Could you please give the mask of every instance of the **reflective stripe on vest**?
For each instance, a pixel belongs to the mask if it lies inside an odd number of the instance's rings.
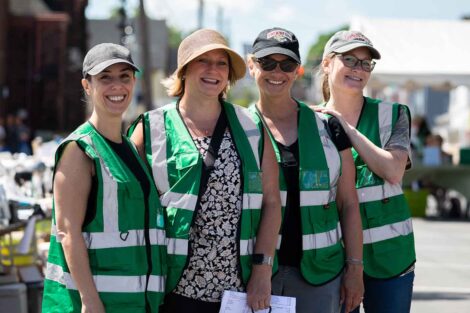
[[[92,277],[98,292],[134,293],[138,293],[145,292],[146,282],[146,275],[134,276],[120,276],[98,275],[93,275]],[[76,285],[70,273],[64,272],[61,266],[51,263],[47,263],[46,273],[45,278],[63,285],[68,289],[77,290]],[[165,278],[163,276],[151,275],[149,277],[148,291],[164,293]]]
[[[360,203],[375,201],[381,200],[387,198],[389,198],[403,194],[400,184],[391,184],[385,181],[383,185],[374,186],[359,188],[357,190],[358,199]]]
[[[381,102],[378,109],[379,110],[378,117],[380,137],[380,139],[382,147],[384,147],[390,138],[392,133],[392,126],[393,108],[393,104],[389,102]]]
[[[194,211],[197,201],[198,196],[197,195],[178,193],[169,191],[163,194],[162,194],[160,199],[163,206],[184,209],[192,211]]]
[[[358,153],[353,148],[353,155],[356,167],[356,187],[361,209],[361,216],[363,220],[364,264],[364,272],[371,277],[385,279],[397,276],[411,266],[415,260],[413,229],[409,209],[400,184],[391,184],[372,172],[367,166]],[[384,102],[366,97],[360,118],[356,128],[374,144],[383,149],[391,137],[395,122],[402,105]]]
[[[333,186],[331,190],[308,191],[300,191],[300,207],[309,206],[315,206],[324,205],[335,201],[337,188]],[[283,202],[283,206],[285,206],[287,202]]]
[[[401,236],[407,236],[413,232],[412,220],[409,218],[407,220],[378,227],[370,228],[363,231],[364,244],[370,244]]]
[[[302,244],[303,250],[307,250],[324,248],[332,246],[336,244],[341,241],[342,236],[341,227],[339,221],[336,228],[326,232],[306,235],[303,235],[303,240]]]
[[[340,176],[341,158],[325,127],[324,120],[325,114],[315,113],[303,103],[299,102],[299,132],[298,136],[299,148],[299,201],[302,223],[310,226],[302,227],[302,246],[303,254],[301,262],[302,274],[307,281],[313,284],[321,284],[336,276],[342,269],[344,264],[343,251],[341,244],[342,234],[336,211],[336,220],[330,220],[335,215],[330,211],[326,217],[327,210],[337,210],[335,205],[338,181]],[[281,203],[285,211],[287,196],[286,186],[281,166],[281,154],[272,133],[267,129],[272,144],[274,148],[276,157],[280,167],[280,189]],[[262,128],[263,124],[260,113],[253,104],[250,108]],[[316,257],[317,249],[324,249],[326,255],[323,259]],[[320,272],[316,269],[329,267],[329,272]],[[281,247],[282,236],[279,235],[277,250]],[[325,182],[324,172],[328,172],[328,178]],[[315,220],[314,216],[321,216],[319,220]]]
[[[152,151],[146,151],[160,194],[161,203],[171,215],[170,219],[180,212],[184,215],[184,225],[179,224],[179,220],[169,223],[167,233],[168,239],[167,252],[171,258],[178,257],[178,267],[170,267],[171,273],[167,288],[172,289],[176,284],[182,270],[181,266],[186,263],[179,257],[187,257],[189,246],[189,228],[197,203],[202,162],[202,158],[176,109],[177,104],[173,103],[144,114],[144,126],[149,130],[150,135],[146,139],[146,148],[151,147]],[[224,105],[232,134],[232,138],[242,161],[241,173],[243,178],[242,211],[242,217],[261,209],[262,199],[259,152],[260,132],[244,108],[225,103]],[[247,230],[247,226],[241,225],[239,243],[243,281],[246,281],[249,276],[245,274],[250,270],[247,262],[252,258],[245,258],[252,254],[255,240],[252,236],[256,235],[257,221],[251,220],[253,229]],[[187,163],[181,168],[176,168],[178,159],[183,153],[188,153],[188,159],[184,159]],[[237,144],[241,137],[244,140],[241,147]],[[184,176],[180,177],[180,171],[186,171]],[[245,219],[241,218],[240,223]]]
[[[233,106],[238,119],[247,137],[254,155],[256,162],[257,167],[260,168],[260,161],[258,152],[258,148],[260,137],[260,132],[256,125],[253,121],[249,116],[246,109],[238,106]]]
[[[156,253],[149,279],[149,286],[147,290],[161,293],[164,291],[166,267],[162,267],[166,262],[166,242],[164,224],[158,224],[158,215],[162,216],[162,211],[155,188],[151,188],[149,197],[145,200],[140,185],[131,171],[91,124],[85,123],[63,141],[56,154],[56,165],[67,142],[75,141],[95,165],[96,178],[98,182],[96,198],[96,213],[91,221],[82,227],[82,234],[90,259],[90,272],[96,274],[93,278],[99,292],[125,292],[142,293],[139,301],[145,301],[147,260],[144,219],[143,218],[146,201],[150,208],[149,233],[151,250]],[[43,303],[46,311],[55,308],[61,304],[58,299],[69,298],[73,301],[79,301],[78,294],[69,292],[65,289],[77,289],[69,272],[65,272],[68,268],[61,243],[63,237],[58,235],[55,220],[55,207],[54,216],[51,228],[51,243],[44,290],[46,302]],[[126,267],[115,266],[108,256],[121,257]],[[57,290],[51,285],[52,281],[59,283],[65,286],[61,294],[51,294]],[[152,178],[134,149],[134,154],[150,182]],[[118,298],[111,297],[106,301],[106,305],[113,305]],[[138,255],[125,255],[129,251],[135,251]],[[139,273],[135,276],[128,276],[127,273]],[[136,218],[137,213],[141,213],[142,218]],[[155,299],[160,299],[164,295],[157,295]],[[126,264],[127,259],[133,261]],[[125,137],[126,144],[130,144]]]
[[[126,247],[141,246],[145,246],[145,239],[144,230],[130,230],[126,232],[104,233],[83,232],[82,235],[84,239],[86,247],[90,249],[121,248]],[[159,229],[149,229],[149,236],[151,245],[166,245],[165,230]],[[61,242],[61,236],[57,236],[57,227],[53,224],[51,228],[51,235],[56,237],[56,242]]]
[[[151,157],[148,161],[152,166],[152,171],[157,188],[162,194],[166,193],[170,188],[169,186],[168,173],[166,165],[167,160],[166,158],[167,154],[166,147],[166,132],[163,112],[158,110],[153,110],[148,113],[150,121],[152,119],[152,127],[150,127],[150,135],[152,139],[150,142],[151,146]],[[168,205],[163,203],[164,199],[161,199],[163,207]],[[149,155],[148,151],[146,155]]]

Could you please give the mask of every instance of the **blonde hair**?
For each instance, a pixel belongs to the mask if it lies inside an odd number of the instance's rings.
[[[184,74],[186,70],[186,66],[184,66],[179,72],[175,71],[173,74],[166,78],[161,81],[162,84],[165,88],[169,97],[181,97],[184,93]],[[180,73],[184,73],[181,76]]]
[[[330,59],[330,61],[335,54],[334,52],[330,53],[324,57],[317,70],[317,77],[320,79],[321,83],[321,89],[324,102],[328,102],[330,98],[331,94],[329,83],[329,77],[328,73],[325,72],[323,68],[323,63],[325,59]]]

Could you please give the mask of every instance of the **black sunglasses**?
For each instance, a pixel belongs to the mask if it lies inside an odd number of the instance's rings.
[[[364,71],[368,72],[372,72],[375,66],[376,62],[372,60],[364,59],[366,60],[361,60],[352,55],[351,55],[335,54],[340,57],[342,61],[345,66],[350,68],[354,68],[359,64]]]
[[[254,58],[254,62],[255,61],[260,64],[261,68],[265,71],[270,71],[274,70],[277,66],[279,63],[280,69],[284,72],[289,73],[294,71],[297,67],[299,64],[294,60],[290,58],[281,61],[277,61],[268,57],[265,57],[261,58]]]

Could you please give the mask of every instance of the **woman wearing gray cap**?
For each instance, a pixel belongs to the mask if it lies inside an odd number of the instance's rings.
[[[273,294],[296,297],[296,310],[300,313],[335,313],[340,311],[342,301],[351,310],[360,303],[363,292],[362,279],[362,267],[356,264],[362,253],[362,242],[360,218],[357,199],[354,187],[354,166],[350,149],[350,144],[338,121],[333,118],[328,120],[323,114],[316,113],[305,104],[291,97],[291,88],[296,78],[300,63],[299,46],[296,36],[289,31],[281,28],[271,28],[261,32],[253,43],[252,54],[248,58],[249,69],[259,89],[259,100],[251,108],[260,127],[264,125],[275,150],[280,170],[280,181],[283,210],[283,221],[281,233],[281,241],[278,253],[279,270],[273,278]],[[344,239],[345,250],[342,243]]]
[[[413,230],[409,209],[400,185],[405,170],[410,164],[410,139],[409,135],[410,115],[408,108],[404,105],[385,102],[364,96],[363,91],[370,77],[375,64],[374,59],[380,59],[380,54],[368,38],[358,31],[340,31],[331,37],[325,46],[321,68],[323,75],[322,79],[323,94],[325,102],[323,112],[329,113],[337,117],[351,140],[356,168],[356,185],[363,225],[364,253],[363,257],[365,293],[363,303],[366,313],[402,313],[410,311],[414,273],[415,254]],[[355,312],[360,312],[358,307]]]
[[[277,181],[278,174],[273,150],[269,143],[263,144],[262,135],[246,109],[228,103],[224,99],[228,86],[244,76],[246,69],[243,59],[227,46],[225,39],[216,30],[202,29],[191,34],[182,41],[178,50],[178,67],[175,72],[165,83],[169,95],[179,98],[175,102],[144,114],[142,123],[138,123],[131,137],[151,166],[167,214],[168,266],[167,294],[164,305],[164,312],[219,312],[223,290],[244,291],[248,292],[248,305],[255,310],[266,308],[270,305],[272,262],[280,223],[280,202]]]
[[[163,299],[166,270],[166,244],[164,225],[164,215],[152,177],[131,143],[121,132],[122,116],[131,102],[135,84],[135,73],[139,69],[134,65],[128,48],[110,43],[103,43],[92,48],[84,58],[82,84],[87,102],[94,108],[89,120],[80,126],[62,142],[57,150],[54,178],[54,205],[50,247],[45,282],[42,312],[157,312]]]

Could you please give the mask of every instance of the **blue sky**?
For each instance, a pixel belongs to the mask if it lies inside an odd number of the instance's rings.
[[[275,26],[284,27],[294,32],[299,38],[301,54],[304,59],[309,47],[314,43],[320,33],[334,30],[347,23],[354,17],[422,19],[439,19],[456,20],[461,18],[464,14],[470,15],[470,0],[395,0],[383,1],[361,0],[328,0],[324,1],[306,0],[295,0],[291,1],[279,0],[205,0],[204,27],[217,28],[217,7],[221,6],[223,10],[223,27],[222,31],[231,41],[232,48],[243,54],[242,46],[245,42],[251,44],[261,30]],[[198,0],[145,0],[147,14],[152,18],[165,18],[168,24],[176,27],[184,31],[188,31],[197,28],[197,18]],[[120,5],[120,0],[90,0],[86,13],[88,18],[108,18],[112,8]],[[138,0],[127,0],[130,12],[138,4]]]

